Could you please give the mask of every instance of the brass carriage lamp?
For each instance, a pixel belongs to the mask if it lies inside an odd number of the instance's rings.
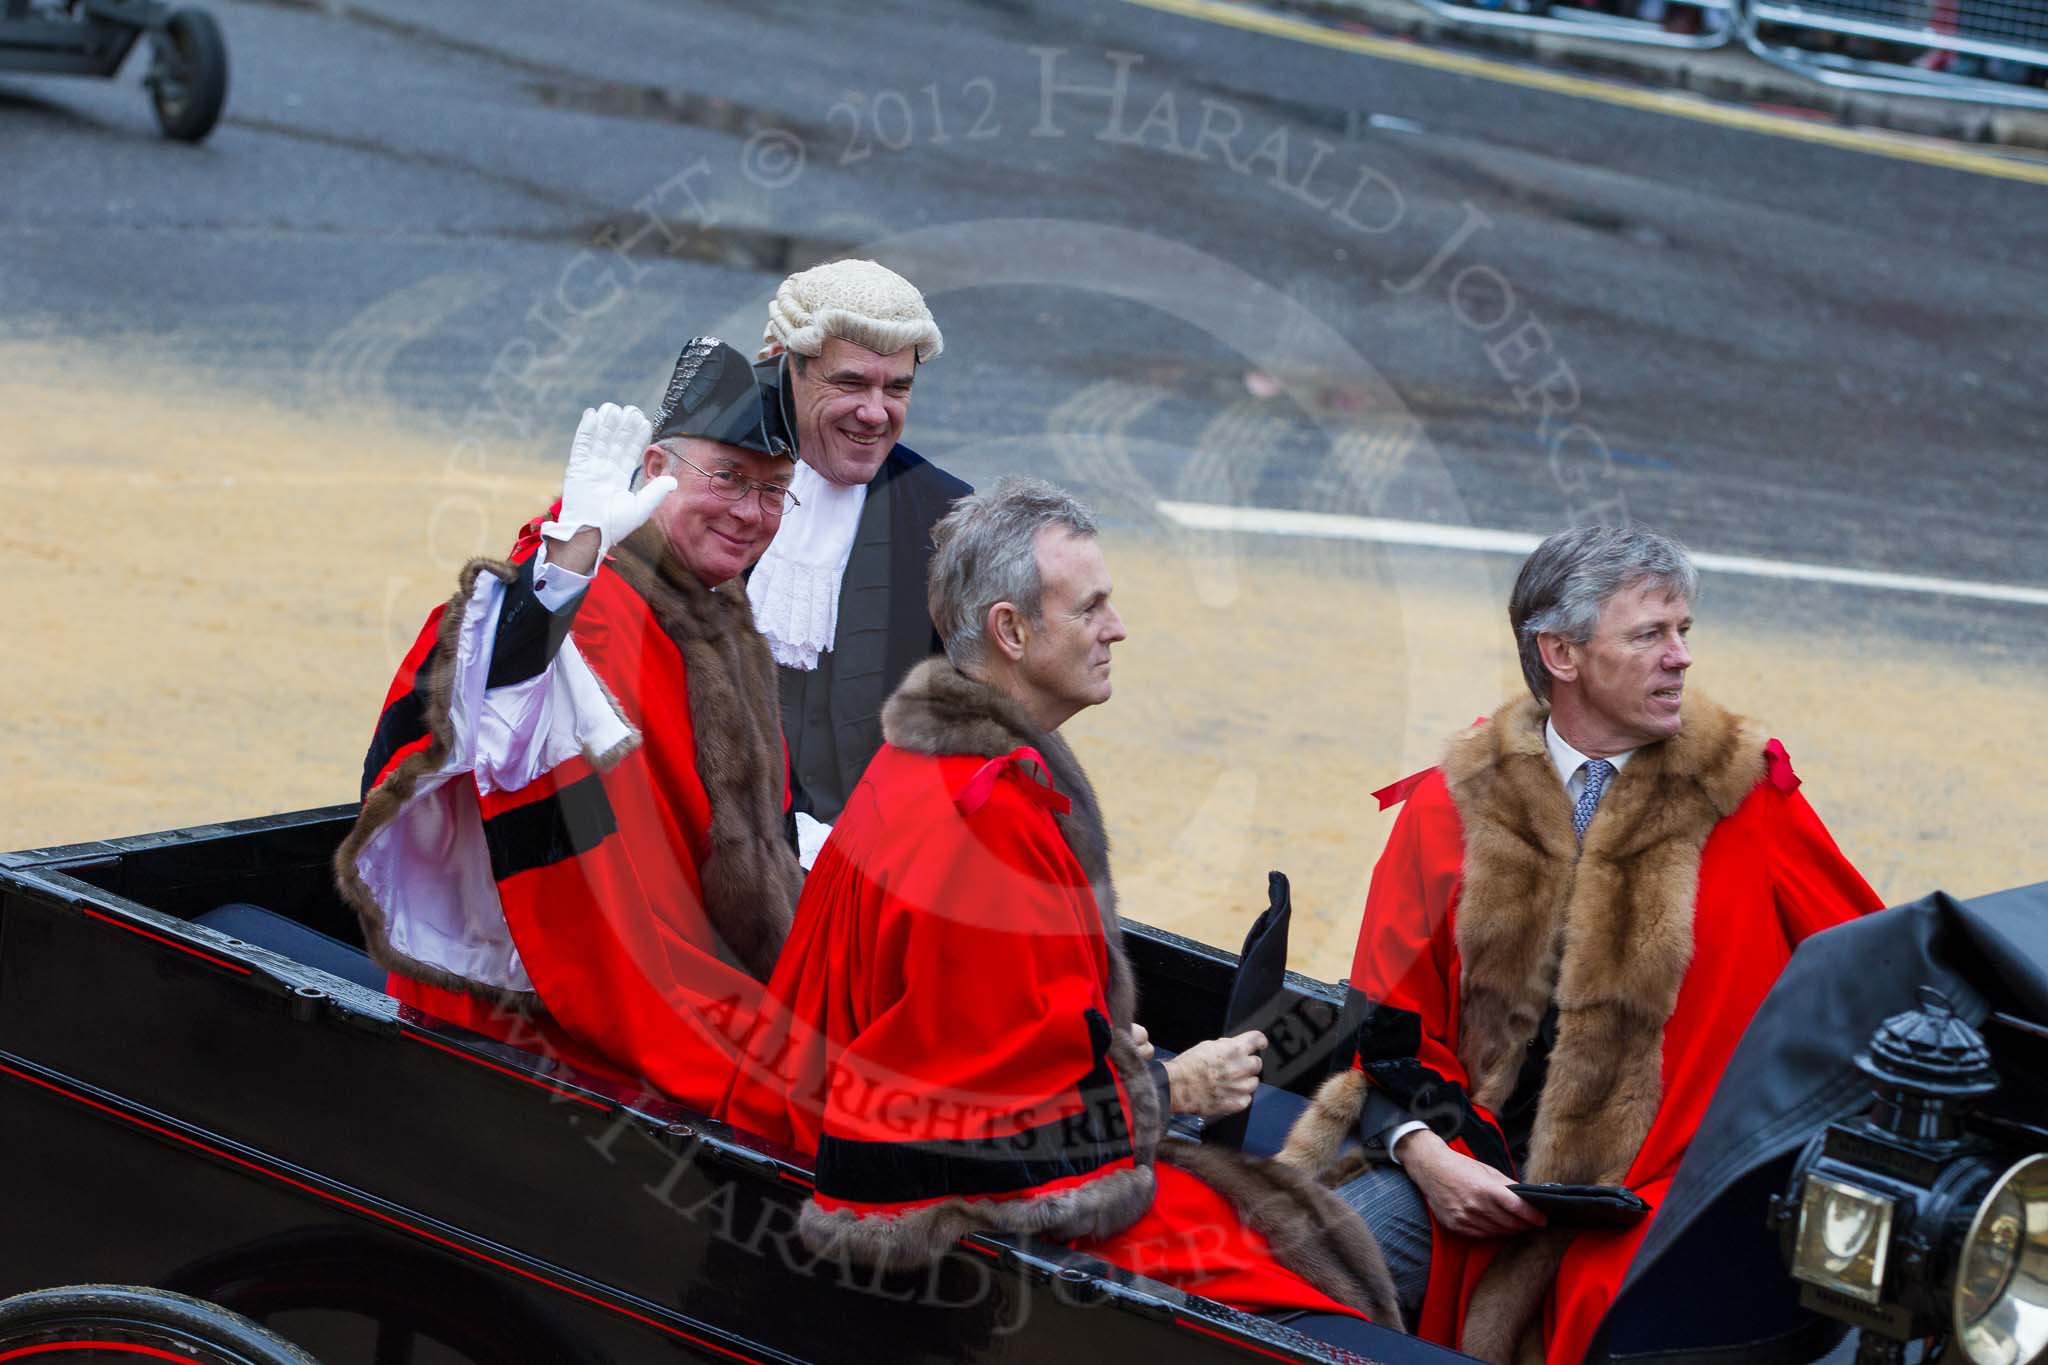
[[[2030,1365],[2048,1349],[2048,1155],[2030,1154],[2017,1159],[1965,1126],[1969,1110],[2000,1086],[1984,1041],[1939,992],[1923,986],[1917,1008],[1887,1019],[1855,1062],[1874,1082],[1875,1103],[1860,1119],[1832,1124],[1807,1145],[1784,1194],[1771,1207],[1805,1307],[1862,1329],[1858,1365],[1886,1365],[1903,1360],[1906,1341],[1928,1337],[1970,1365]]]

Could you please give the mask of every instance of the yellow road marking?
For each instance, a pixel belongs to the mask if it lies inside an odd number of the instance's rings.
[[[1948,145],[1771,115],[1685,95],[1639,89],[1336,29],[1220,0],[1124,0],[1128,3],[1212,23],[1414,65],[1758,133],[2005,179],[2048,185],[2048,164],[2019,160]]]

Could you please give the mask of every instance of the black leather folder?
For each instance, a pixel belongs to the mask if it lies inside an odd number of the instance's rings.
[[[1648,1215],[1651,1207],[1642,1198],[1624,1187],[1615,1186],[1517,1183],[1509,1186],[1512,1191],[1544,1214],[1552,1226],[1589,1228],[1616,1228],[1632,1226]]]
[[[1262,1027],[1273,1018],[1274,1004],[1282,991],[1287,964],[1289,926],[1291,921],[1291,888],[1285,873],[1269,871],[1269,903],[1247,932],[1228,999],[1219,1037],[1228,1037],[1252,1028]],[[1241,1148],[1250,1118],[1247,1110],[1235,1115],[1203,1122],[1203,1142]]]

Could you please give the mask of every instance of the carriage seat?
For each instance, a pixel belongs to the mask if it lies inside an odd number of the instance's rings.
[[[362,950],[275,912],[248,902],[228,903],[195,917],[194,922],[373,990],[383,992],[388,974]]]

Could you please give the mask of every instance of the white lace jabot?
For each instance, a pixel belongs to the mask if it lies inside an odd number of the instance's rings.
[[[841,582],[851,554],[867,489],[866,485],[842,485],[827,481],[806,463],[798,461],[791,488],[800,505],[789,512],[749,578],[747,587],[756,622],[778,664],[806,671],[816,669],[820,653],[833,647]]]

